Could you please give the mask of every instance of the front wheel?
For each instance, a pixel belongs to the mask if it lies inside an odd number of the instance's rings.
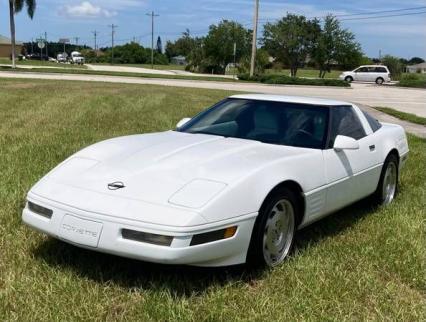
[[[398,171],[398,158],[394,154],[390,154],[387,158],[383,166],[378,186],[374,196],[377,204],[386,205],[391,203],[394,199],[398,191],[399,174]]]
[[[354,79],[350,76],[346,76],[344,80],[349,83],[351,83],[353,80]]]
[[[298,206],[297,199],[294,193],[286,188],[282,188],[270,195],[261,207],[258,218],[254,227],[248,254],[247,263],[259,266],[276,266],[283,262],[289,254],[293,245],[296,228],[296,217],[298,213]]]

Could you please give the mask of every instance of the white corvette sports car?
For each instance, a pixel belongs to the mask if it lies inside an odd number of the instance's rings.
[[[183,119],[173,131],[128,136],[107,140],[85,148],[60,164],[37,183],[28,193],[26,206],[23,212],[23,221],[31,227],[69,243],[94,250],[152,262],[209,266],[224,266],[247,262],[272,266],[281,263],[289,253],[297,230],[331,213],[372,194],[377,202],[388,205],[394,198],[398,187],[398,174],[407,157],[409,149],[404,129],[397,125],[380,123],[354,105],[346,102],[308,98],[265,95],[237,95],[224,100],[191,119]]]

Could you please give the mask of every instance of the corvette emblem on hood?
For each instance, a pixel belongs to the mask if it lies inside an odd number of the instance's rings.
[[[118,182],[109,183],[107,186],[109,190],[116,190],[120,189],[125,188],[125,186],[123,182],[117,181]]]

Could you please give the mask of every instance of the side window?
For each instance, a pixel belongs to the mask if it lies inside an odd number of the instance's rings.
[[[382,127],[381,123],[376,119],[366,112],[364,110],[363,113],[367,120],[369,124],[372,129],[373,132],[375,132]]]
[[[350,137],[358,140],[366,136],[365,131],[358,117],[355,112],[351,106],[337,106],[331,108],[332,113],[330,137],[330,148],[334,145],[334,141],[337,135],[342,135]]]
[[[368,68],[366,67],[360,67],[362,68],[358,68],[355,72],[359,73],[362,72],[368,72]]]
[[[376,67],[375,70],[375,72],[380,73],[387,73],[387,70],[383,67]]]

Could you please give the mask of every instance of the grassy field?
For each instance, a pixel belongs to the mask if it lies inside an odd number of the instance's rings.
[[[393,116],[402,120],[408,121],[409,122],[426,126],[426,118],[409,113],[399,111],[391,108],[385,107],[373,107],[376,109],[383,112]]]
[[[193,115],[207,106],[232,93],[221,91],[99,83],[63,82],[59,87],[55,81],[5,80],[0,78],[0,174],[2,181],[0,188],[0,321],[91,320],[191,321],[238,320],[290,321],[301,320],[352,321],[367,320],[426,321],[426,267],[425,204],[426,188],[426,141],[411,136],[409,140],[411,151],[406,170],[402,173],[401,194],[390,207],[373,209],[368,202],[360,202],[301,231],[297,238],[295,256],[276,269],[261,271],[251,271],[242,267],[222,269],[209,269],[156,265],[83,250],[42,235],[22,225],[20,218],[27,190],[51,168],[71,154],[88,145],[103,139],[122,135],[171,129],[183,117]]]
[[[19,66],[26,66],[24,65],[30,66],[51,67],[65,68],[78,69],[86,69],[87,67],[83,65],[69,64],[59,64],[54,62],[35,60],[23,60],[21,61],[17,60],[16,63]],[[6,64],[11,65],[12,61],[8,58],[0,58],[0,64]]]
[[[0,66],[0,71],[28,72],[35,73],[49,73],[72,74],[97,75],[114,76],[134,77],[147,78],[174,79],[192,80],[213,81],[218,81],[233,82],[238,81],[230,78],[219,77],[199,76],[173,75],[152,74],[144,73],[123,72],[105,71],[98,71],[86,69],[57,68],[43,68],[43,67],[31,69],[18,68],[14,70],[12,68]]]

